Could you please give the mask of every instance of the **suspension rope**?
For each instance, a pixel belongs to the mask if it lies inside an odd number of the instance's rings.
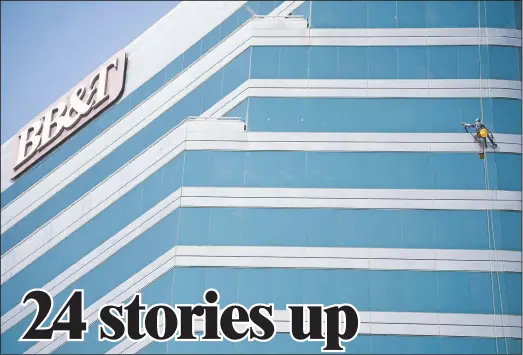
[[[499,353],[497,337],[496,307],[495,302],[494,281],[492,255],[494,256],[495,270],[496,274],[497,288],[501,311],[501,322],[502,330],[505,346],[505,352],[508,353],[507,340],[505,336],[504,315],[503,304],[499,272],[499,266],[500,264],[497,259],[497,253],[495,235],[495,230],[493,224],[492,209],[491,205],[492,201],[490,190],[488,167],[487,148],[485,142],[484,153],[484,169],[485,189],[487,206],[486,210],[487,214],[487,227],[489,247],[489,258],[491,282],[491,288],[493,305],[494,319],[494,335],[496,339],[496,353]],[[484,118],[483,97],[482,72],[481,49],[481,45],[483,36],[481,34],[481,1],[478,1],[478,36],[480,40],[478,44],[478,53],[480,84],[480,109],[481,121],[482,123]],[[483,1],[485,22],[487,18],[486,2]],[[489,49],[487,45],[487,57],[489,57]],[[490,96],[490,89],[489,91],[489,98]],[[502,261],[501,265],[504,267]]]
[[[501,323],[503,335],[505,346],[505,350],[508,354],[507,340],[505,334],[504,315],[503,302],[502,298],[500,278],[499,273],[499,266],[503,267],[503,271],[505,271],[503,261],[499,262],[497,256],[496,242],[495,235],[495,231],[493,221],[491,204],[492,202],[491,198],[488,195],[487,200],[487,222],[488,226],[489,248],[489,252],[494,255],[494,260],[496,267],[495,271],[496,275],[498,296],[499,298],[501,314]],[[484,164],[485,176],[485,182],[487,194],[489,195],[490,189],[489,184],[488,169],[487,156],[485,156]],[[493,298],[494,300],[494,294],[493,285],[494,281],[492,273],[492,262],[490,259],[491,265],[491,282],[492,286]],[[492,245],[491,242],[491,232],[492,234]],[[494,316],[496,316],[495,311],[494,307]],[[495,324],[495,332],[496,330],[496,322]],[[497,341],[497,334],[496,336],[496,343]]]
[[[485,188],[485,196],[487,204],[487,227],[489,250],[489,262],[490,274],[491,288],[492,302],[494,317],[494,333],[496,350],[496,354],[499,354],[497,335],[496,308],[495,299],[493,270],[492,268],[491,255],[492,251],[491,247],[490,224],[489,211],[488,180],[486,162],[486,148],[479,137],[479,141],[482,146],[484,168]],[[482,40],[481,27],[481,1],[478,1],[478,58],[479,80],[480,114],[480,119],[483,124],[483,117],[484,119],[483,104],[482,70],[481,55],[481,44]]]

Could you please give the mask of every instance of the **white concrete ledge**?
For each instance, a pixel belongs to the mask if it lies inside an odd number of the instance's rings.
[[[373,321],[363,321],[369,317],[385,317],[389,318],[389,313],[385,312],[360,312],[360,325],[359,334],[392,335],[429,336],[484,337],[493,338],[521,338],[521,327],[514,327],[497,325],[493,326],[473,325],[419,324],[412,324],[406,323],[401,319],[397,319],[398,323],[393,323],[392,316],[390,323],[377,323]],[[134,354],[153,342],[151,339],[144,339],[137,342],[125,340],[109,350],[106,354]],[[275,310],[274,314],[276,333],[290,333],[290,327],[289,316],[285,310]],[[194,324],[195,332],[203,332],[203,321],[197,320]],[[411,313],[404,312],[396,314],[400,317],[410,318]],[[438,316],[445,318],[446,314],[441,313],[437,314],[426,314]],[[466,318],[476,315],[450,315]],[[163,321],[159,323],[159,327],[163,332],[164,326]],[[242,326],[238,325],[238,331],[244,331],[245,325]],[[318,353],[322,344],[318,341]],[[344,346],[350,347],[350,344],[345,343]]]

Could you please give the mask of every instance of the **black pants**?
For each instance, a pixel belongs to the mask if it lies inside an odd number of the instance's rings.
[[[498,145],[494,142],[492,134],[489,132],[487,136],[489,140],[494,147]],[[479,132],[477,132],[477,137],[483,140],[486,148],[487,145],[487,138],[484,138],[480,136]]]

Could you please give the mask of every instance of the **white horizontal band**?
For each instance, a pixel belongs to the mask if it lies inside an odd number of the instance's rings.
[[[135,293],[138,292],[165,273],[174,267],[191,266],[212,266],[223,265],[227,263],[239,265],[238,259],[244,258],[227,258],[227,262],[219,262],[217,259],[215,262],[205,261],[179,255],[177,251],[180,247],[174,247],[160,257],[114,289],[85,310],[85,317],[91,325],[98,320],[98,311],[104,304],[111,303],[120,303],[124,302]],[[451,335],[452,331],[449,329],[455,329],[454,332],[458,332],[460,336],[503,336],[504,332],[509,331],[504,336],[520,337],[520,328],[514,331],[510,328],[505,328],[498,334],[501,329],[500,327],[489,327],[488,330],[477,327],[468,328],[462,325],[455,327],[449,327],[440,334],[439,326],[433,325],[428,329],[434,329],[434,331],[438,331],[437,335]],[[49,353],[53,351],[66,341],[65,336],[61,336],[51,342],[39,342],[29,349],[26,353]],[[276,262],[271,260],[271,265],[279,264],[275,267],[304,267],[306,268],[315,267],[310,264],[315,263],[319,264],[316,260],[312,261],[310,258],[305,260],[306,262],[304,266],[284,266],[292,263],[284,260]],[[394,325],[390,331],[401,331],[406,332],[409,327],[405,326],[401,327]],[[334,262],[330,265],[326,267],[331,268],[347,268],[346,261],[342,263],[337,267]],[[477,335],[476,331],[481,331],[482,335]],[[510,318],[506,323],[511,324]],[[256,261],[250,264],[255,265]],[[428,328],[424,328],[426,332]]]
[[[233,256],[212,256],[214,257],[181,255],[177,255],[175,260],[177,267],[220,267],[243,268],[285,268],[318,269],[351,269],[374,270],[406,270],[429,271],[463,271],[486,272],[521,272],[521,262],[503,261],[467,261],[431,260],[423,260],[377,259],[367,258],[351,259],[338,257],[336,258],[330,258],[275,257],[259,257],[251,256],[247,257]]]
[[[252,88],[298,88],[321,89],[411,89],[425,90],[446,89],[483,89],[485,93],[493,89],[502,89],[521,90],[521,81],[492,79],[281,79],[273,78],[271,79],[249,79],[249,85],[241,84],[244,86]],[[421,95],[427,95],[428,91],[422,92]]]
[[[453,336],[485,336],[485,332],[500,337],[510,337],[512,333],[514,338],[520,338],[522,334],[516,335],[521,329],[521,317],[508,315],[494,315],[434,313],[394,312],[360,312],[360,334],[414,335]],[[152,342],[152,339],[144,339],[138,342],[134,342],[126,339],[109,350],[107,354],[135,353]],[[290,333],[288,324],[291,314],[286,310],[274,310],[272,319],[274,320],[276,331],[280,333]],[[199,319],[194,322],[196,332],[203,332],[203,322]],[[162,318],[158,324],[160,329],[164,330],[164,322]],[[434,327],[426,327],[426,325],[438,325],[438,332],[434,332]],[[238,330],[243,331],[238,324]],[[306,325],[310,323],[305,320]]]
[[[484,39],[497,38],[501,37],[506,38],[512,38],[521,39],[521,30],[511,29],[475,27],[476,28],[385,28],[368,28],[364,29],[352,28],[314,28],[310,29],[310,37],[325,37],[329,38],[342,37],[369,37],[373,38],[378,37],[401,37],[414,38],[418,37],[431,39],[443,37],[452,38],[476,38],[480,37]]]
[[[295,46],[468,46],[491,45],[521,47],[521,38],[508,36],[512,34],[521,36],[519,29],[514,33],[510,30],[502,32],[497,36],[493,35],[477,36],[477,29],[473,35],[467,28],[453,29],[449,37],[449,29],[428,29],[436,31],[422,31],[425,29],[403,29],[397,28],[385,29],[306,29],[302,28],[304,20],[295,19],[296,25],[293,32],[289,34],[289,28],[286,33],[275,36],[276,29],[270,28],[258,28],[253,30],[253,46],[284,46],[288,45]]]
[[[470,98],[487,98],[496,97],[521,99],[521,82],[485,79],[481,80],[459,80],[459,88],[455,80],[354,80],[286,79],[251,79],[237,88],[201,115],[207,117],[221,117],[248,97],[280,97],[353,98],[451,98],[455,97]]]
[[[486,210],[492,208],[493,203],[488,201],[474,200],[420,200],[376,199],[325,199],[319,198],[315,199],[293,198],[238,198],[216,197],[182,197],[181,204],[187,207],[232,207],[255,208],[332,208],[355,209],[403,209],[452,210]],[[498,201],[495,203],[496,209],[500,210],[521,211],[521,201]]]
[[[491,200],[493,205],[498,201],[521,201],[522,194],[520,191],[480,190],[434,190],[430,189],[426,190],[422,189],[354,189],[322,188],[278,188],[254,187],[183,187],[182,197],[223,197],[232,199],[237,198],[286,198],[321,199],[379,199],[404,200]]]
[[[521,320],[518,326],[504,326],[496,325],[492,326],[478,325],[469,325],[427,324],[422,323],[410,324],[403,321],[404,318],[398,318],[396,323],[389,315],[391,313],[383,312],[359,312],[360,316],[360,325],[359,334],[391,335],[432,336],[454,336],[463,337],[463,336],[499,338],[504,337],[521,338]],[[153,339],[145,338],[137,342],[134,342],[127,339],[110,349],[106,354],[135,354],[142,349],[153,342]],[[289,314],[284,310],[274,310],[274,322],[276,333],[290,333]],[[366,318],[374,318],[378,313],[380,317],[391,318],[390,322],[386,323],[382,323],[373,321],[365,321]],[[203,320],[194,320],[194,332],[203,332],[204,328]],[[238,324],[234,326],[240,333],[247,329],[245,324]],[[161,330],[160,335],[164,330],[164,324],[163,319],[158,322],[158,328]],[[396,313],[395,315],[408,318],[412,313]],[[444,319],[448,315],[444,313],[434,313],[433,315],[439,316]],[[467,319],[470,315],[458,315]],[[309,322],[305,321],[307,327]]]
[[[235,141],[265,143],[266,142],[279,142],[334,143],[338,142],[347,143],[447,143],[451,144],[462,143],[473,143],[469,134],[457,133],[377,133],[371,132],[367,133],[351,132],[239,132],[233,132],[213,130],[195,130],[187,132],[187,140],[190,141]],[[506,134],[498,133],[495,137],[497,143],[521,145],[521,135],[515,134]]]
[[[472,326],[435,324],[436,325],[420,324],[409,324],[399,323],[395,324],[383,323],[365,322],[361,321],[360,325],[359,334],[390,335],[433,336],[479,337],[500,338],[521,338],[521,327],[495,326],[480,326],[476,325]],[[149,338],[145,338],[137,342],[134,342],[126,339],[114,347],[109,350],[106,354],[135,354],[142,349],[154,341]],[[290,322],[287,320],[274,321],[275,329],[276,333],[290,333]],[[203,321],[195,320],[194,325],[195,332],[204,332]],[[246,330],[247,325],[235,324],[235,327],[240,333]],[[163,320],[159,322],[158,327],[163,333],[164,325]],[[276,317],[278,312],[285,312],[282,310],[275,310],[274,314]],[[360,312],[360,316],[363,318],[367,312]],[[404,315],[408,317],[409,313],[398,313],[398,315]],[[318,347],[323,346],[322,343],[318,343]],[[350,347],[350,343],[342,345]],[[373,315],[378,312],[372,312]],[[439,314],[441,317],[445,314]],[[304,322],[308,326],[308,322]]]
[[[339,37],[321,37],[317,34],[312,38],[302,37],[293,38],[287,37],[258,37],[253,39],[253,45],[258,46],[282,46],[286,45],[301,46],[378,46],[464,46],[494,45],[521,47],[521,39],[510,37],[454,37],[402,37],[380,36],[350,37],[343,34]],[[311,29],[311,33],[316,31]]]
[[[302,36],[292,37],[257,37],[253,38],[252,46],[283,46],[287,45],[298,46],[363,46],[367,47],[372,46],[464,46],[495,45],[504,46],[521,47],[521,38],[507,37],[466,37],[462,36],[446,37],[415,37],[371,36],[373,35],[361,36],[353,36],[349,28],[344,31],[340,31],[340,35],[325,37],[314,30],[309,31],[316,36],[309,37]],[[267,33],[272,30],[267,30]]]
[[[187,141],[185,146],[186,150],[252,151],[300,151],[323,152],[432,152],[436,153],[449,152],[472,153],[481,153],[481,148],[469,134],[470,142],[464,143],[437,143],[427,142],[423,143],[387,142],[286,142],[283,141],[259,142],[249,140],[243,141],[210,141],[209,136],[217,137],[221,135],[210,133],[199,134],[203,141]],[[510,153],[521,154],[521,145],[500,143],[496,151],[500,153]],[[493,151],[490,147],[486,151]]]
[[[435,249],[408,249],[386,248],[353,248],[331,247],[288,247],[260,246],[254,247],[248,246],[190,246],[180,245],[176,253],[177,256],[227,257],[294,258],[307,258],[311,259],[320,258],[363,259],[375,260],[386,259],[390,259],[408,261],[408,260],[447,261],[495,261],[493,260],[516,262],[521,262],[521,252],[509,251],[465,250]]]

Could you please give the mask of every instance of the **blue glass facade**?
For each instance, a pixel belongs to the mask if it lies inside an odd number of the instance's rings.
[[[144,303],[199,303],[205,288],[218,289],[222,306],[235,302],[248,306],[271,301],[279,311],[288,303],[353,304],[362,313],[378,312],[435,315],[458,314],[472,324],[450,324],[452,331],[443,323],[436,323],[437,333],[427,335],[429,324],[416,324],[420,331],[372,331],[365,330],[345,348],[347,353],[521,353],[521,334],[522,292],[521,271],[491,269],[494,262],[487,259],[488,268],[480,270],[470,266],[437,266],[431,269],[416,268],[402,253],[430,252],[460,255],[451,261],[474,264],[476,256],[496,249],[518,260],[521,267],[522,235],[521,209],[487,208],[454,208],[452,200],[467,200],[464,194],[494,190],[522,199],[522,154],[506,151],[487,152],[487,160],[480,160],[476,152],[451,148],[447,151],[376,148],[367,152],[348,149],[246,149],[185,149],[74,229],[65,238],[1,283],[2,325],[15,316],[18,320],[2,333],[1,353],[23,353],[38,344],[17,340],[33,319],[34,312],[18,316],[14,310],[28,289],[43,287],[78,265],[143,216],[184,188],[224,190],[237,188],[299,195],[300,191],[389,191],[391,200],[406,200],[404,189],[434,194],[397,208],[364,207],[337,207],[329,196],[318,206],[303,197],[292,205],[279,207],[266,200],[261,207],[238,201],[243,197],[220,196],[238,200],[222,205],[201,201],[197,205],[182,204],[111,252],[87,272],[65,283],[54,297],[55,305],[62,305],[74,289],[85,289],[85,308],[91,307],[144,270],[158,274],[140,288]],[[452,82],[456,89],[442,94],[421,96],[369,97],[334,95],[280,95],[269,86],[264,95],[247,95],[224,115],[245,120],[248,134],[310,134],[354,134],[417,135],[420,143],[431,143],[427,137],[450,136],[468,140],[460,124],[480,117],[497,136],[521,139],[522,125],[521,99],[501,94],[463,95],[460,90],[483,80],[521,86],[521,45],[473,44],[479,35],[460,35],[464,29],[487,28],[521,38],[521,1],[248,1],[248,6],[259,15],[268,15],[288,2],[293,15],[306,17],[309,31],[338,31],[340,37],[350,37],[352,30],[406,29],[427,38],[426,30],[446,30],[449,36],[474,38],[466,44],[410,45],[405,34],[404,43],[383,45],[271,44],[253,44],[99,161],[2,232],[1,254],[7,259],[20,243],[33,235],[153,146],[189,116],[200,116],[237,89],[254,81],[290,83],[321,82],[331,89],[352,81],[379,81],[401,91],[401,82]],[[172,81],[251,19],[243,6],[146,82],[76,134],[1,193],[2,212],[53,171],[118,122],[125,122],[125,116]],[[237,266],[175,265],[160,272],[155,262],[175,248],[196,246],[251,248],[326,248],[331,251],[381,249],[394,254],[401,267],[371,267],[366,268],[273,266]],[[174,341],[145,344],[132,352],[150,353],[320,353],[319,342],[296,343],[283,331],[270,342],[187,343]],[[68,342],[51,350],[56,353],[106,353],[119,343],[98,342],[95,318],[83,343]],[[474,324],[476,318],[513,315],[517,323],[507,337],[504,324]],[[441,198],[441,207],[431,208],[425,200],[437,200],[442,189],[458,197]],[[46,321],[47,326],[59,309],[55,307]],[[484,332],[469,330],[475,326],[486,328]],[[392,148],[394,139],[382,143]]]

